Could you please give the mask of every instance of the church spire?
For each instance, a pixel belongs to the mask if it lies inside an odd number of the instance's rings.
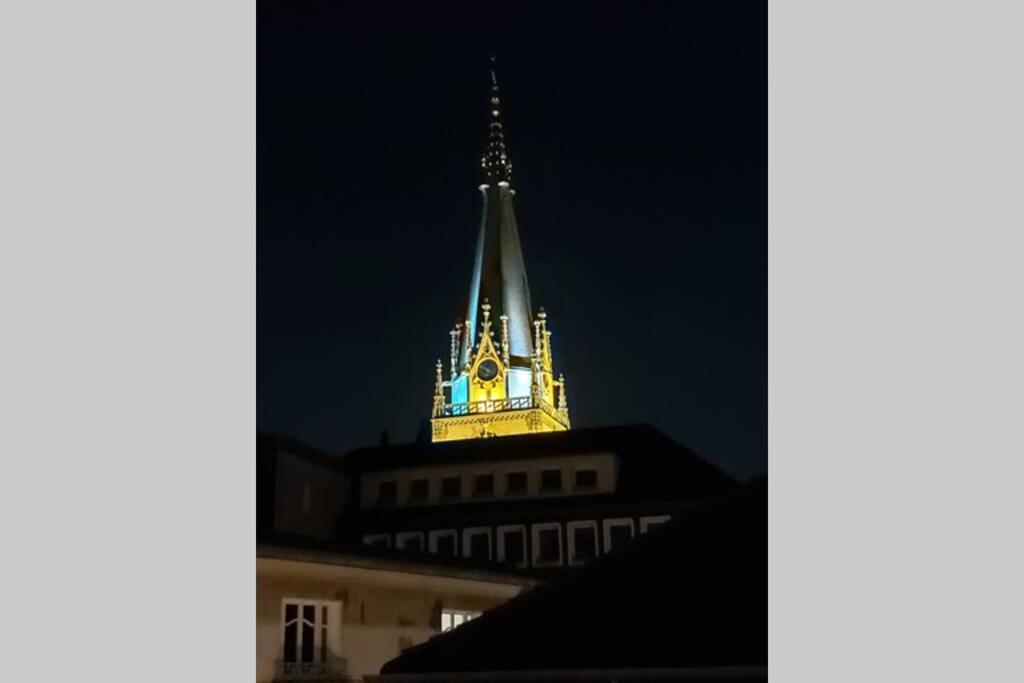
[[[487,144],[481,162],[483,182],[487,184],[496,184],[500,182],[511,183],[511,162],[505,143],[503,125],[501,121],[501,104],[500,93],[496,73],[496,56],[491,54],[491,84],[489,102],[488,131]]]
[[[567,409],[559,403],[554,380],[546,315],[540,310],[535,322],[515,213],[515,191],[511,186],[511,166],[502,119],[502,104],[493,54],[491,58],[486,147],[481,159],[482,174],[481,193],[482,209],[464,322],[449,333],[450,364],[448,381],[439,378],[432,421],[434,442],[472,438],[564,430],[570,428]]]

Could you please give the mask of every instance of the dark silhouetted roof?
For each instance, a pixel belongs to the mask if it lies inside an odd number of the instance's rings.
[[[715,667],[767,667],[767,481],[760,477],[724,500],[705,505],[681,523],[676,521],[643,537],[620,552],[609,554],[574,573],[537,587],[463,625],[408,650],[382,668],[381,674],[664,669]]]
[[[614,453],[619,456],[621,463],[616,497],[621,499],[663,497],[674,499],[703,498],[729,492],[737,483],[724,472],[649,425],[622,426],[576,429],[565,431],[435,443],[417,443],[360,449],[350,452],[341,461],[343,468],[355,473],[444,464],[481,463],[579,454]]]

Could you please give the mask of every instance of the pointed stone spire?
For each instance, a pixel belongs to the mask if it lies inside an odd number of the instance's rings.
[[[501,106],[500,93],[496,73],[496,56],[492,54],[491,59],[491,85],[489,101],[489,120],[487,144],[485,151],[481,159],[481,167],[484,184],[496,184],[500,182],[511,183],[511,161],[505,144],[503,125],[501,121]]]
[[[482,314],[480,306],[485,297],[489,299],[494,317],[508,316],[510,363],[515,367],[529,368],[534,342],[531,326],[532,308],[513,202],[514,192],[511,187],[511,163],[506,146],[494,56],[491,58],[491,85],[488,104],[488,134],[486,148],[481,160],[483,181],[480,187],[483,203],[480,230],[477,242],[459,359],[463,367],[470,361],[473,345],[480,332]]]

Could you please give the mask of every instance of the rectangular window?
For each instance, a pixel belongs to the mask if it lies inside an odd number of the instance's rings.
[[[415,479],[410,483],[409,498],[409,503],[423,503],[427,502],[429,495],[429,480],[424,478],[425,479]]]
[[[491,557],[490,528],[484,528],[466,529],[464,532],[463,541],[464,557],[480,561],[490,561]]]
[[[374,534],[370,535],[363,536],[363,543],[369,547],[386,548],[390,547],[390,536],[387,534]]]
[[[461,477],[457,476],[451,476],[442,478],[442,486],[441,495],[443,499],[457,499],[461,497]]]
[[[632,540],[634,533],[633,519],[615,519],[604,521],[604,529],[605,552],[611,552],[626,546]]]
[[[562,564],[561,539],[561,526],[556,523],[533,525],[533,566],[553,566]]]
[[[301,678],[322,677],[331,673],[331,652],[337,653],[341,611],[339,602],[306,600],[287,598],[282,601],[283,650],[281,659],[284,678]]]
[[[498,561],[513,567],[527,567],[526,542],[526,530],[524,526],[507,526],[498,528],[498,541],[497,545]]]
[[[562,474],[561,469],[543,469],[540,474],[540,488],[542,493],[562,492]]]
[[[575,491],[594,491],[597,487],[597,471],[593,469],[583,469],[575,471]]]
[[[447,631],[475,618],[479,617],[482,613],[470,611],[443,609],[441,617],[441,631]]]
[[[379,506],[387,506],[394,505],[397,500],[397,482],[392,480],[390,481],[383,481],[378,484],[378,491],[376,504]]]
[[[481,474],[474,477],[474,497],[491,497],[494,493],[494,474]]]
[[[507,474],[506,485],[506,495],[526,495],[528,487],[528,480],[526,472],[511,472]]]
[[[429,533],[430,541],[430,552],[445,557],[457,557],[457,532],[454,530],[436,530]]]
[[[405,532],[396,534],[396,547],[411,552],[422,552],[424,548],[422,532]]]
[[[587,521],[585,522],[572,522],[568,524],[570,559],[570,565],[582,564],[596,557],[598,552],[597,531],[597,522]]]

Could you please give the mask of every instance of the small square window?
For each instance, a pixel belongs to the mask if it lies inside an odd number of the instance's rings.
[[[592,491],[597,489],[597,472],[593,469],[585,469],[575,471],[575,490],[580,491]]]
[[[416,479],[411,482],[409,494],[409,501],[419,503],[426,502],[429,496],[429,480],[424,478],[425,479]]]
[[[541,487],[541,491],[546,493],[553,492],[558,492],[562,491],[562,473],[560,469],[548,469],[541,471]]]
[[[507,474],[506,495],[523,495],[527,493],[528,481],[526,472],[511,472]]]
[[[457,476],[451,476],[442,478],[442,488],[441,492],[442,498],[449,499],[458,499],[461,495],[461,477]]]
[[[397,499],[397,483],[394,481],[385,481],[378,484],[377,505],[383,506],[396,504]]]
[[[489,497],[494,495],[494,478],[493,474],[480,474],[475,477],[474,482],[474,496],[479,497]]]

